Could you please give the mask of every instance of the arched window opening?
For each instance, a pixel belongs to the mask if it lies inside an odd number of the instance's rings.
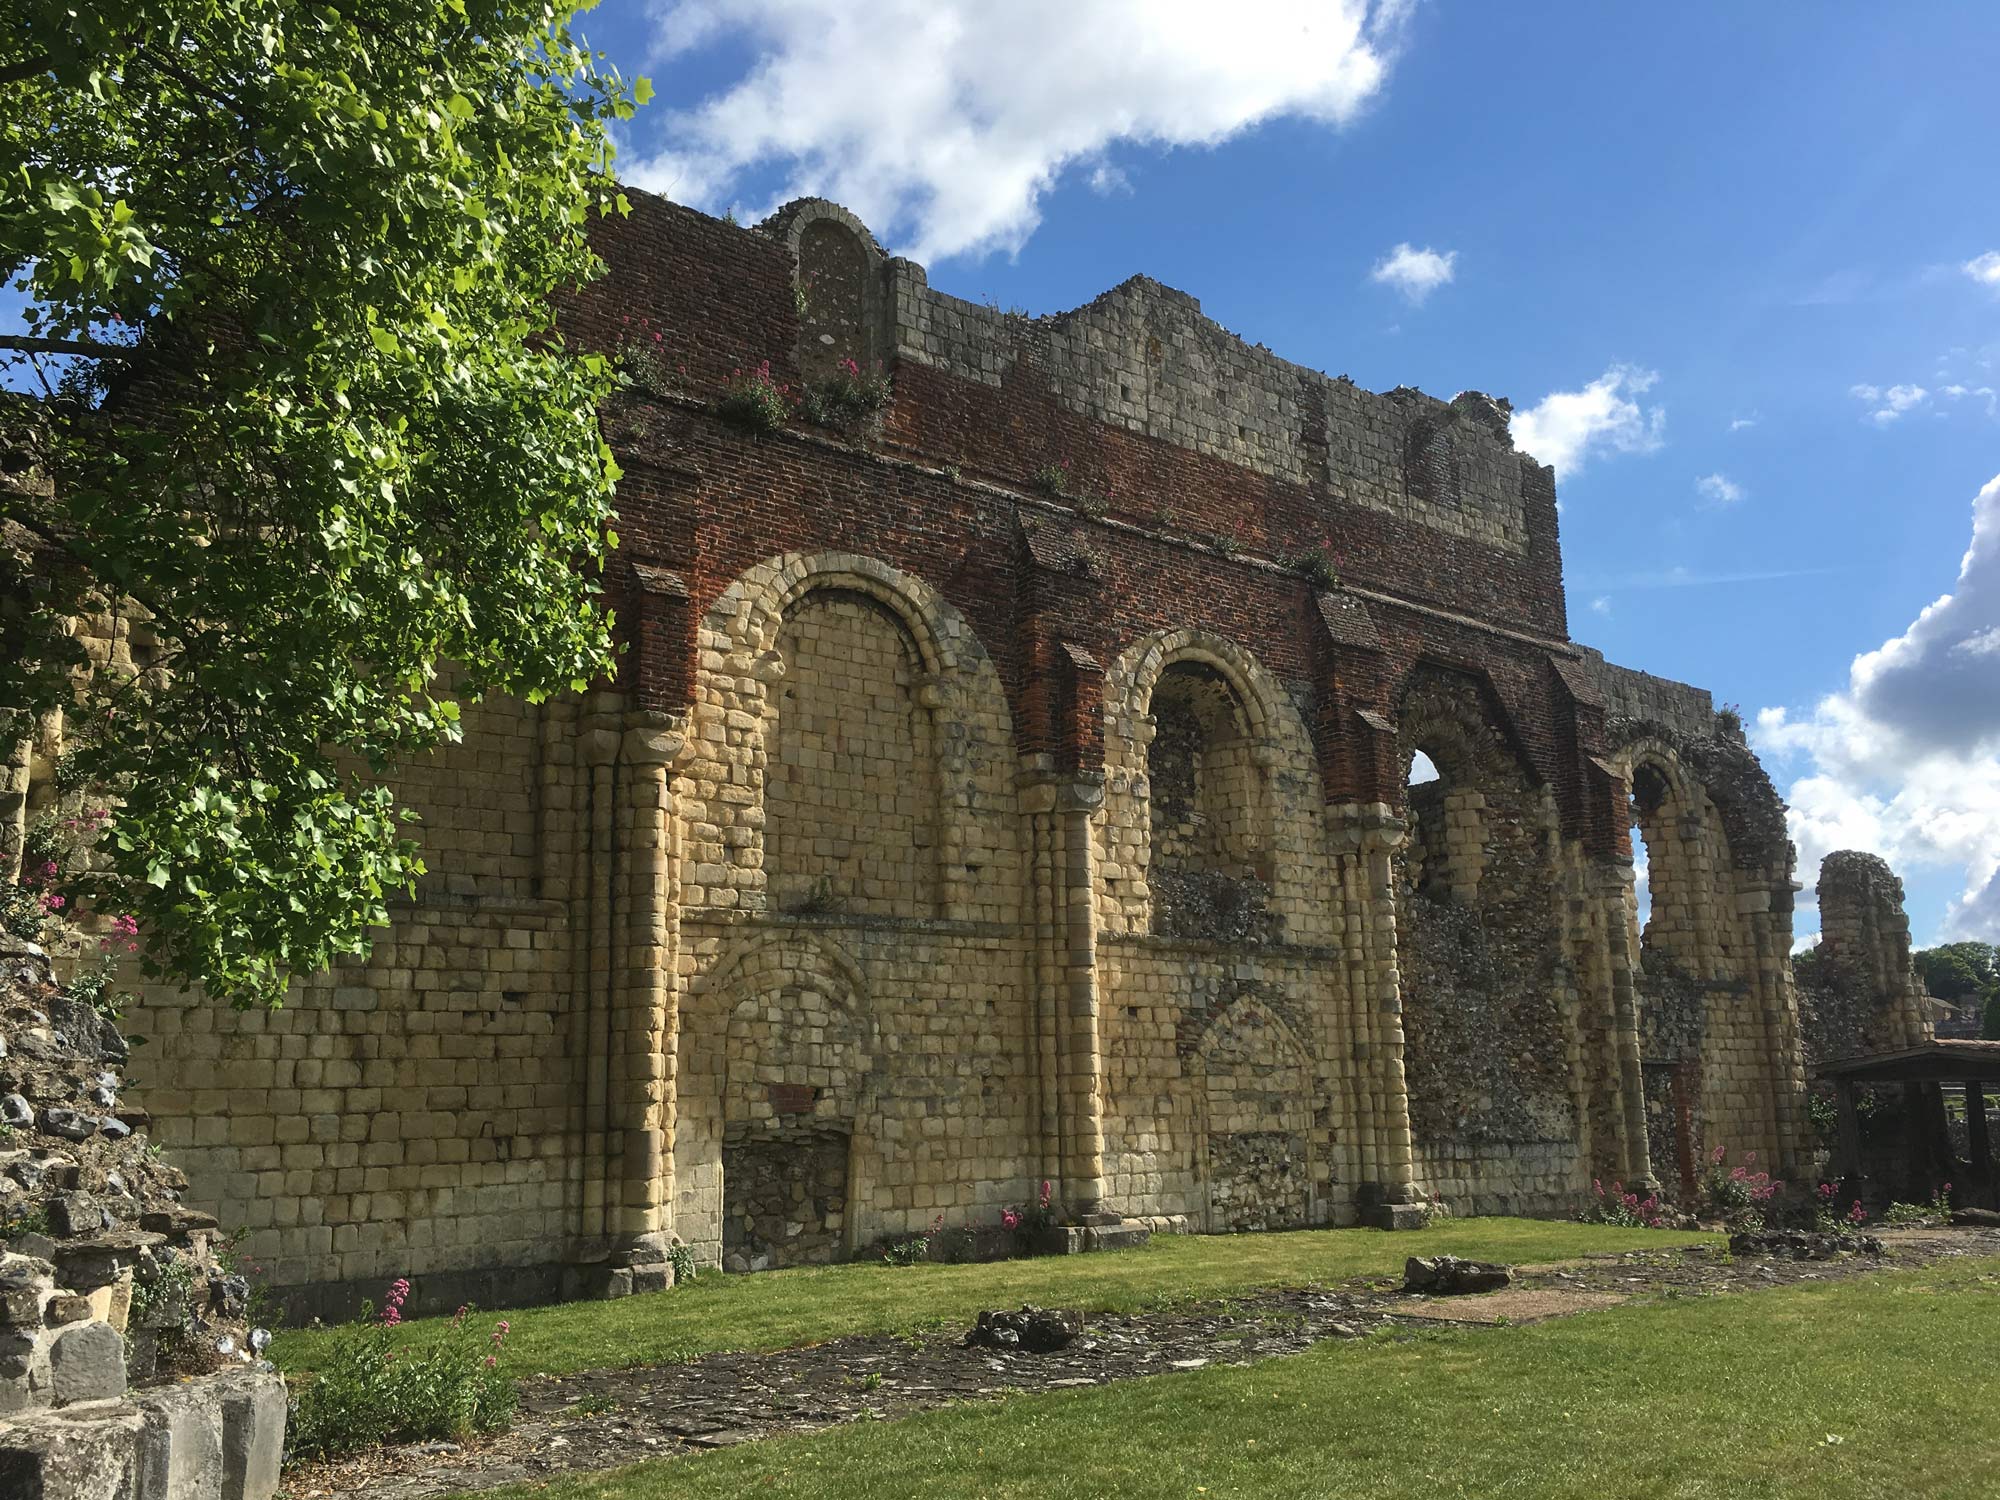
[[[867,366],[875,353],[867,345],[869,255],[860,237],[852,229],[834,219],[815,219],[801,231],[798,247],[798,285],[801,325],[799,360],[802,372],[810,377],[829,375],[846,359]]]
[[[1447,776],[1431,753],[1419,746],[1413,750],[1405,778],[1408,827],[1406,843],[1406,878],[1412,891],[1430,901],[1469,904],[1477,898],[1485,861],[1484,798],[1476,786],[1467,786],[1459,775]]]
[[[1270,859],[1266,789],[1240,705],[1228,680],[1212,666],[1193,661],[1170,664],[1161,674],[1151,697],[1153,736],[1147,752],[1151,844],[1149,879],[1153,900],[1153,931],[1164,936],[1231,942],[1260,941],[1269,935]]]

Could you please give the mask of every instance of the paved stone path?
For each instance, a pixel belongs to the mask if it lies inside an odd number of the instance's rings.
[[[521,1411],[512,1431],[471,1445],[419,1444],[292,1472],[284,1485],[288,1500],[417,1500],[812,1431],[863,1419],[891,1419],[964,1401],[997,1398],[1019,1392],[1075,1388],[1213,1365],[1241,1365],[1300,1352],[1318,1343],[1431,1322],[1515,1324],[1584,1312],[1644,1295],[1716,1295],[1808,1281],[1838,1280],[1890,1266],[1909,1267],[1960,1254],[2000,1254],[2000,1230],[1909,1231],[1889,1236],[1889,1259],[1851,1256],[1818,1262],[1732,1260],[1698,1247],[1518,1268],[1515,1286],[1483,1297],[1407,1297],[1388,1279],[1276,1291],[1134,1315],[1098,1315],[1069,1349],[1049,1354],[1003,1353],[959,1346],[958,1335],[852,1337],[783,1352],[714,1354],[688,1364],[534,1377],[523,1382]]]

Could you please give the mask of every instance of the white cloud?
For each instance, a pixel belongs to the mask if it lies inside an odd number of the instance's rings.
[[[1729,424],[1728,430],[1732,433],[1757,426],[1761,419],[1759,415],[1753,413],[1751,416],[1734,418]]]
[[[1856,384],[1850,388],[1850,394],[1865,405],[1872,408],[1867,419],[1880,426],[1886,426],[1898,420],[1906,413],[1924,404],[1931,394],[1923,387],[1912,384],[1896,384],[1885,389],[1871,384]]]
[[[1589,600],[1589,607],[1593,612],[1602,616],[1609,616],[1612,612],[1612,601],[1608,595],[1599,595]]]
[[[1717,507],[1733,505],[1745,498],[1746,492],[1740,485],[1718,472],[1697,478],[1695,488],[1706,504]]]
[[[1511,429],[1516,446],[1556,469],[1560,480],[1583,468],[1587,459],[1601,452],[1646,453],[1658,450],[1664,443],[1665,410],[1661,407],[1644,408],[1639,400],[1658,380],[1656,373],[1629,365],[1615,365],[1581,390],[1552,392],[1533,407],[1514,413]]]
[[[1778,766],[1794,765],[1800,770],[1787,791],[1792,835],[1800,850],[1802,879],[1814,880],[1821,857],[1837,848],[1856,848],[1879,853],[1896,865],[1955,869],[1962,885],[1944,920],[1947,936],[2000,938],[2000,475],[1982,487],[1973,505],[1973,534],[1953,589],[1925,608],[1902,634],[1853,659],[1846,689],[1828,696],[1803,717],[1768,707],[1756,717],[1756,746]]]
[[[1100,163],[1092,169],[1087,181],[1091,190],[1101,196],[1111,196],[1119,194],[1129,194],[1132,190],[1129,178],[1124,170],[1108,163]]]
[[[1976,281],[1993,288],[2000,289],[2000,250],[1989,250],[1964,263],[1963,271]]]
[[[1421,305],[1432,291],[1454,279],[1457,251],[1438,252],[1428,247],[1418,249],[1402,241],[1385,257],[1374,266],[1370,274],[1373,281],[1395,287],[1413,304]]]
[[[1202,0],[1013,0],[652,0],[655,52],[668,57],[721,41],[755,54],[746,76],[667,119],[659,150],[627,149],[620,168],[629,181],[704,208],[763,193],[775,203],[800,194],[821,194],[848,205],[887,242],[922,260],[1018,249],[1039,223],[1039,202],[1067,170],[1098,160],[1110,145],[1211,146],[1267,120],[1288,116],[1337,126],[1352,120],[1384,87],[1412,0],[1245,0],[1221,9]]]

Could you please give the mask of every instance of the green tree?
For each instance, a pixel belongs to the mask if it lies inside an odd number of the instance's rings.
[[[1992,944],[1976,941],[1964,941],[1919,951],[1913,955],[1914,962],[1930,993],[1940,999],[1954,1000],[1981,995],[2000,984],[2000,954]]]
[[[1981,1034],[1983,1039],[1996,1041],[2000,1041],[2000,990],[1996,990],[1987,1000],[1984,1008]]]
[[[645,101],[572,34],[570,8],[497,0],[19,0],[0,33],[0,268],[27,297],[27,332],[0,337],[12,384],[36,392],[7,411],[12,469],[29,459],[53,485],[0,485],[0,716],[61,708],[78,749],[72,775],[112,794],[113,820],[74,897],[139,919],[148,968],[244,1003],[279,1001],[288,977],[364,949],[389,896],[423,872],[383,778],[396,763],[458,734],[458,699],[501,690],[535,700],[602,675],[613,647],[598,589],[617,471],[595,417],[616,376],[603,357],[568,350],[553,326],[554,299],[600,272],[585,236],[591,216],[629,211],[612,178],[607,124]],[[61,618],[91,600],[129,600],[151,618],[163,671],[78,678]]]

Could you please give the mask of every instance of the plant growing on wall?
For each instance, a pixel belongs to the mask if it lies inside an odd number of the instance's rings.
[[[753,432],[768,433],[783,429],[792,409],[789,387],[776,381],[767,359],[749,371],[735,369],[716,404],[716,414],[727,422]]]
[[[391,891],[412,888],[423,867],[384,779],[393,764],[459,735],[459,699],[497,690],[534,700],[599,679],[611,664],[610,621],[598,598],[617,470],[595,415],[617,379],[609,359],[571,351],[554,328],[552,296],[599,274],[584,232],[591,216],[623,212],[606,125],[645,100],[572,36],[568,11],[504,0],[416,0],[394,9],[257,0],[22,0],[0,39],[0,266],[26,299],[26,332],[0,335],[0,359],[38,395],[0,411],[9,469],[46,478],[0,485],[0,716],[11,739],[39,712],[60,708],[77,749],[77,775],[110,793],[113,817],[75,891],[90,907],[139,917],[149,969],[244,1003],[279,1001],[289,976],[365,950]],[[92,603],[142,619],[154,645],[148,672],[85,674],[65,621]]]
[[[1312,547],[1287,555],[1281,559],[1283,566],[1307,581],[1316,589],[1323,590],[1338,588],[1340,576],[1336,555],[1330,537]]]
[[[831,374],[806,381],[801,388],[798,407],[800,415],[810,424],[845,432],[864,422],[887,406],[893,394],[893,383],[879,365],[864,371],[855,359],[843,359]]]

